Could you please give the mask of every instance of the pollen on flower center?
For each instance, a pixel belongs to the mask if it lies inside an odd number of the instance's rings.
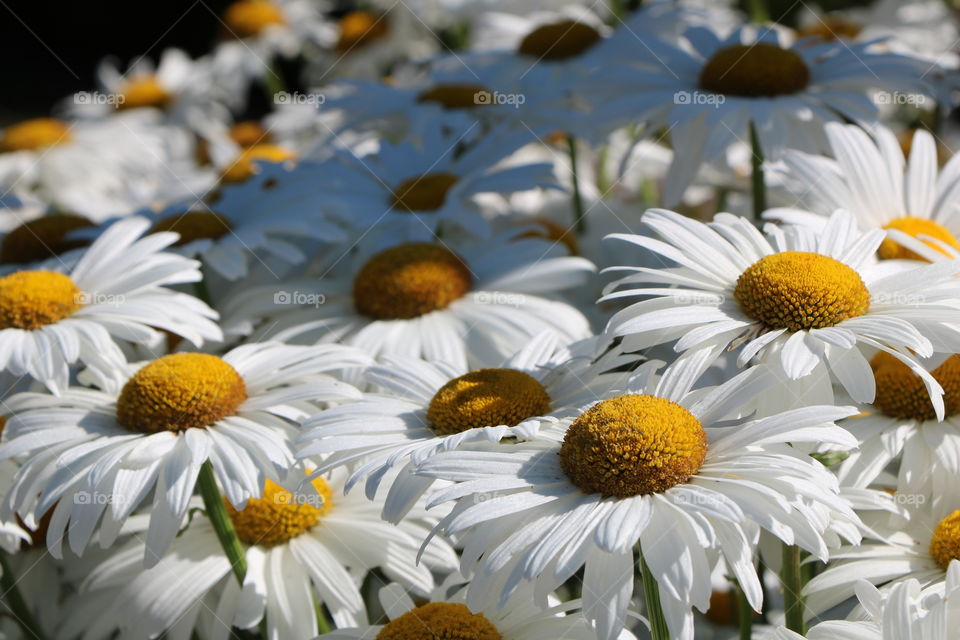
[[[93,226],[92,222],[83,217],[70,214],[51,214],[24,223],[10,231],[0,243],[0,264],[20,264],[48,259],[70,250],[87,245],[88,240],[67,238],[72,231]]]
[[[596,44],[601,40],[601,34],[593,27],[583,23],[568,19],[540,26],[535,29],[524,37],[518,47],[517,53],[541,60],[555,61],[571,58],[581,54]]]
[[[425,174],[409,178],[398,185],[393,191],[391,197],[391,205],[393,209],[412,212],[423,211],[435,211],[443,206],[448,191],[458,180],[458,176],[445,172]]]
[[[876,393],[873,405],[884,414],[896,418],[923,421],[936,419],[936,414],[928,393],[920,377],[911,371],[907,365],[888,353],[880,351],[871,360],[870,365],[873,370],[876,383]],[[945,415],[952,415],[960,411],[960,355],[952,355],[930,373],[944,388]]]
[[[357,10],[346,13],[339,21],[339,37],[335,49],[339,53],[344,54],[357,47],[362,46],[383,38],[389,34],[390,29],[389,22],[386,16],[368,11]]]
[[[224,21],[228,29],[239,38],[257,37],[263,30],[272,25],[282,25],[285,21],[281,10],[274,4],[266,0],[240,0],[227,7],[224,16]]]
[[[438,84],[421,92],[417,97],[417,103],[433,103],[441,105],[445,110],[466,109],[492,104],[489,99],[490,93],[487,89],[479,85],[463,84]]]
[[[167,107],[172,98],[171,94],[166,90],[154,74],[139,74],[131,77],[122,84],[118,91],[122,99],[117,100],[117,109],[121,110],[148,107],[163,109]]]
[[[244,148],[238,156],[224,171],[221,177],[221,183],[242,183],[257,173],[256,162],[282,163],[295,159],[297,155],[292,151],[280,145],[261,143]]]
[[[850,318],[861,316],[869,310],[870,294],[857,272],[850,267],[830,257],[815,253],[788,251],[766,256],[747,268],[738,278],[733,294],[745,315],[773,329],[785,329],[797,331],[830,327]]]
[[[58,272],[38,270],[39,271],[18,271],[0,278],[0,329],[19,329],[32,330],[56,323],[71,315],[82,306],[81,291],[69,277]]]
[[[948,229],[929,219],[907,216],[896,219],[884,226],[884,229],[894,229],[919,239],[919,236],[928,236],[960,251],[960,243]],[[921,256],[897,243],[889,238],[885,238],[878,249],[878,255],[883,259],[927,260]],[[939,252],[948,255],[945,251],[930,240],[922,240],[926,245]]]
[[[661,492],[687,481],[702,466],[707,450],[707,438],[700,422],[682,406],[660,397],[631,394],[602,401],[581,414],[569,427],[559,452],[561,467],[571,481],[585,493],[600,493],[605,496],[624,497]]]
[[[929,551],[941,569],[946,570],[952,560],[960,560],[960,510],[956,510],[940,522],[934,530],[931,539]]]
[[[409,319],[444,308],[470,291],[473,279],[469,270],[459,256],[442,246],[429,243],[409,243],[387,249],[371,257],[358,272],[353,283],[353,297],[356,310],[360,313],[378,319]]]
[[[743,97],[772,97],[797,93],[806,88],[810,80],[810,71],[802,57],[794,51],[763,42],[749,45],[737,45],[719,50],[706,62],[699,75],[699,85],[702,90],[720,94]]]
[[[320,505],[311,504],[312,500],[307,500],[310,496],[297,496],[267,478],[262,496],[258,498],[250,498],[242,510],[237,510],[225,499],[227,510],[240,540],[248,544],[269,547],[284,543],[308,531],[320,521],[332,508],[333,490],[323,478],[318,477],[311,482],[322,502]]]
[[[190,428],[204,428],[234,413],[247,397],[245,381],[230,364],[216,356],[200,353],[179,353],[164,356],[142,367],[124,386],[117,401],[116,412],[117,420],[131,431],[149,433],[164,431],[180,432]]]
[[[471,428],[502,425],[513,426],[528,418],[545,414],[550,410],[550,397],[541,383],[527,373],[512,369],[488,368],[474,371],[449,381],[440,388],[432,398],[427,411],[427,419],[430,426],[438,435],[447,435],[461,432]]]
[[[392,620],[379,631],[374,640],[501,640],[502,636],[495,626],[481,613],[475,614],[463,603],[431,602],[415,608]]]
[[[35,118],[11,125],[3,129],[3,135],[0,139],[0,151],[10,152],[21,151],[31,151],[58,145],[67,142],[71,139],[69,124],[54,118]]]
[[[225,235],[231,228],[229,221],[222,215],[209,211],[190,211],[180,214],[176,214],[163,218],[153,225],[151,232],[171,231],[179,233],[181,237],[173,246],[182,246],[201,239],[217,239]]]

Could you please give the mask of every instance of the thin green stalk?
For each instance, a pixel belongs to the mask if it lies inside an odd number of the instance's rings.
[[[37,622],[17,586],[17,580],[7,560],[6,553],[0,550],[0,569],[3,573],[0,577],[0,588],[2,588],[2,597],[5,604],[24,633],[24,637],[33,640],[46,640],[46,636]]]
[[[670,634],[661,605],[658,585],[656,579],[651,573],[645,561],[642,550],[639,550],[642,583],[651,633],[652,640],[671,640]]]
[[[764,159],[763,152],[756,129],[755,124],[751,121],[750,130],[752,169],[751,179],[752,187],[753,217],[756,221],[760,221],[762,214],[767,208],[766,201],[766,193],[765,180],[763,166]]]
[[[751,21],[758,24],[765,24],[771,22],[771,17],[768,9],[765,0],[749,0],[748,7]]]
[[[332,629],[330,624],[323,609],[323,604],[317,601],[316,608],[316,613],[318,628],[320,635],[330,633]]]
[[[275,65],[269,65],[263,77],[264,85],[264,89],[267,98],[271,105],[275,103],[276,99],[276,94],[286,91],[286,85],[283,78],[280,74]]]
[[[735,582],[735,588],[737,599],[739,631],[739,640],[751,640],[752,636],[752,629],[754,612],[739,584]]]
[[[585,210],[579,183],[577,168],[577,151],[575,138],[571,135],[567,134],[567,143],[571,166],[571,170],[573,185],[572,203],[575,217],[575,228],[578,234],[582,236],[586,231],[586,225]]]
[[[781,584],[783,589],[785,612],[785,619],[787,628],[801,635],[805,634],[804,607],[802,592],[804,587],[801,566],[801,552],[799,547],[784,544],[782,550]]]
[[[231,565],[233,572],[239,583],[243,585],[247,569],[244,549],[237,535],[216,482],[212,464],[208,459],[201,467],[198,479],[198,484],[207,515],[216,533],[220,543]]]

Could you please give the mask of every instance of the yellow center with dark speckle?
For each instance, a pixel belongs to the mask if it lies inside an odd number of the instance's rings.
[[[439,602],[426,604],[415,608],[392,620],[381,629],[374,640],[502,640],[502,636],[495,626],[481,613],[475,615],[465,604]]]
[[[489,368],[474,371],[449,381],[436,392],[429,405],[427,416],[430,427],[441,436],[456,433],[472,428],[503,425],[514,426],[528,418],[546,414],[550,409],[550,397],[541,383],[527,373],[511,369]]]
[[[880,351],[870,361],[876,383],[876,393],[873,405],[884,414],[895,418],[923,421],[936,419],[936,414],[927,390],[922,381],[907,365],[888,353]],[[931,373],[944,389],[945,415],[950,416],[960,411],[960,355],[952,355]]]
[[[542,60],[552,61],[569,59],[582,54],[600,41],[603,36],[593,27],[583,23],[568,19],[540,26],[535,29],[524,37],[518,47],[519,54]]]
[[[81,291],[69,277],[56,271],[19,271],[0,278],[0,329],[15,329],[35,330],[47,325],[54,324],[70,316],[82,306]]]
[[[941,569],[946,571],[952,560],[960,560],[960,510],[956,510],[940,522],[934,530],[931,539],[929,551]]]
[[[907,216],[893,220],[882,228],[887,229],[894,229],[919,239],[919,236],[926,236],[938,240],[960,252],[960,243],[950,231],[941,225],[929,219]],[[900,245],[890,238],[885,238],[878,249],[878,255],[883,259],[927,260],[916,253]],[[945,251],[930,240],[922,240],[922,242],[936,251],[944,255],[948,255]]]
[[[795,94],[805,89],[810,81],[810,70],[800,55],[793,51],[768,43],[757,43],[749,45],[737,45],[719,50],[706,63],[700,72],[699,87],[705,91],[732,96],[752,98],[761,97],[772,97]]]
[[[248,544],[269,547],[282,544],[308,531],[318,523],[332,508],[333,491],[325,479],[317,477],[312,483],[322,501],[318,506],[305,498],[313,496],[297,496],[267,478],[262,496],[258,498],[250,498],[242,510],[237,510],[225,499],[226,507],[239,539]]]

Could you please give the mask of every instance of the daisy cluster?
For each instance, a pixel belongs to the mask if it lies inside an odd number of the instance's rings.
[[[697,1],[235,0],[219,17],[223,36],[197,60],[178,50],[99,66],[99,85],[64,99],[45,116],[7,124],[0,134],[0,638],[366,640],[959,639],[960,626],[960,163],[956,102],[960,83],[960,20],[950,1],[880,0],[840,12],[808,7],[781,16],[764,2]]]

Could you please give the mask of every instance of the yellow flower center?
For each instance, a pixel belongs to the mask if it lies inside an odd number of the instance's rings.
[[[170,103],[172,96],[161,84],[156,76],[152,74],[142,74],[131,77],[122,84],[118,92],[123,99],[117,101],[117,109],[121,110],[151,107],[163,109]]]
[[[0,278],[0,329],[14,328],[32,330],[61,321],[71,315],[81,307],[81,292],[69,277],[61,273],[50,271],[19,271]]]
[[[247,120],[236,123],[231,126],[228,134],[231,139],[240,146],[245,148],[254,146],[258,144],[267,143],[271,142],[272,137],[265,127],[257,121],[253,120]]]
[[[6,127],[0,140],[0,151],[8,152],[23,151],[31,151],[58,145],[70,141],[71,137],[69,124],[54,118],[34,118]]]
[[[701,89],[720,94],[743,97],[772,97],[797,93],[806,88],[810,81],[810,71],[802,57],[794,51],[767,43],[756,43],[751,45],[737,45],[720,50],[707,61],[700,74],[699,85]]]
[[[842,17],[834,15],[818,19],[813,23],[798,30],[797,35],[798,39],[806,37],[815,37],[820,39],[829,41],[834,40],[852,40],[856,38],[862,30],[861,26]]]
[[[245,38],[257,36],[270,25],[282,25],[285,21],[281,9],[269,1],[261,0],[240,0],[228,6],[223,17],[228,29],[238,38]]]
[[[384,15],[367,11],[357,10],[346,13],[339,21],[339,37],[334,49],[340,54],[344,54],[357,47],[363,46],[387,36],[390,30],[388,19]]]
[[[332,508],[333,491],[324,479],[319,477],[311,481],[322,501],[319,506],[312,504],[307,500],[299,498],[287,490],[267,478],[262,497],[249,499],[243,510],[238,510],[225,500],[228,513],[232,521],[239,539],[248,544],[269,547],[284,543],[308,531],[320,521]]]
[[[443,206],[448,190],[457,182],[458,177],[452,174],[443,172],[425,174],[413,177],[404,181],[394,189],[391,195],[391,205],[393,209],[412,212],[423,211],[435,211]]]
[[[850,267],[832,258],[816,253],[789,251],[766,256],[747,268],[737,280],[734,295],[745,315],[773,329],[785,329],[797,331],[831,327],[843,321],[867,313],[870,303],[870,294],[857,272]]]
[[[418,103],[435,103],[441,105],[445,110],[468,109],[491,104],[489,91],[482,86],[466,84],[440,84],[420,92],[417,98]]]
[[[916,238],[920,236],[928,236],[960,251],[960,244],[951,232],[941,225],[929,219],[907,216],[896,219],[884,226],[884,229],[894,229],[910,235]],[[900,245],[890,238],[885,238],[878,249],[879,258],[886,259],[927,260],[916,253]],[[923,240],[924,244],[943,254],[948,255],[944,250],[929,240]]]
[[[192,211],[179,214],[175,214],[161,219],[152,227],[151,232],[172,231],[180,234],[180,238],[173,246],[182,246],[201,239],[217,239],[225,235],[231,228],[229,221],[223,216],[214,212],[202,211]]]
[[[922,421],[937,419],[934,408],[927,391],[921,379],[899,360],[886,352],[880,351],[872,359],[870,363],[876,380],[876,393],[873,405],[884,414],[895,418]],[[952,415],[960,411],[960,355],[951,355],[945,362],[930,373],[940,383],[944,390],[945,415]]]
[[[571,58],[581,54],[599,42],[602,37],[600,33],[590,25],[568,19],[538,27],[524,37],[518,47],[517,53],[541,60],[555,61]]]
[[[933,531],[930,544],[930,553],[941,569],[946,570],[952,560],[960,560],[960,510],[956,510],[940,522]]]
[[[537,217],[529,221],[530,225],[538,225],[542,229],[530,229],[519,234],[513,239],[536,238],[541,238],[556,243],[562,243],[567,249],[570,255],[579,255],[579,248],[576,236],[573,230],[546,218],[541,218]]]
[[[256,162],[262,162],[279,163],[293,160],[297,157],[294,152],[280,145],[260,143],[243,149],[233,163],[225,169],[221,177],[221,183],[237,183],[245,181],[257,173]]]
[[[550,409],[550,397],[541,383],[527,373],[511,369],[489,368],[474,371],[449,381],[440,388],[432,398],[427,411],[427,419],[430,426],[438,435],[447,435],[461,432],[471,428],[502,425],[513,426],[528,418],[546,414]]]
[[[707,438],[700,422],[684,407],[660,397],[630,394],[603,401],[581,414],[568,428],[559,453],[561,467],[571,481],[585,493],[600,493],[605,496],[624,497],[661,492],[687,481],[702,466],[707,450]]]
[[[415,608],[392,620],[382,628],[376,636],[374,640],[502,640],[502,636],[495,626],[481,613],[475,615],[465,604],[457,603],[436,602],[423,605]]]
[[[0,264],[20,264],[48,259],[66,252],[90,244],[87,240],[70,239],[66,237],[74,230],[93,226],[92,222],[83,217],[69,214],[50,214],[22,224],[9,232],[0,243]]]
[[[359,271],[353,283],[353,296],[356,309],[359,313],[378,319],[410,319],[444,308],[470,291],[472,284],[472,275],[460,257],[444,247],[429,243],[409,243],[387,249],[371,257]]]
[[[231,365],[216,356],[200,353],[178,353],[162,357],[141,368],[124,386],[117,401],[116,414],[118,421],[133,432],[154,433],[166,430],[178,432],[191,428],[204,428],[234,413],[247,397],[246,386],[243,379]]]

